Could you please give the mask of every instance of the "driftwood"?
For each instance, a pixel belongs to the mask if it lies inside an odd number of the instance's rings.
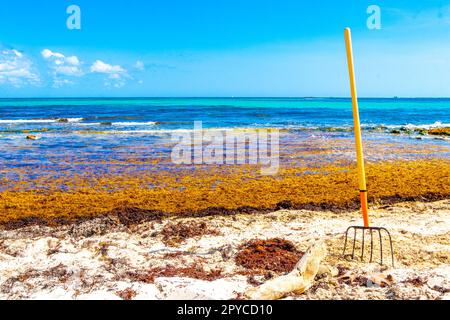
[[[251,289],[245,293],[246,297],[252,300],[273,300],[283,298],[289,293],[302,294],[311,287],[316,276],[319,270],[322,259],[327,255],[327,249],[325,243],[320,241],[309,248],[302,258],[291,273],[278,277],[268,281],[256,288]]]

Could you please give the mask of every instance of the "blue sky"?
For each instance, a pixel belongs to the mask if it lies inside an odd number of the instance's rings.
[[[352,27],[359,92],[360,96],[371,97],[405,96],[410,97],[450,97],[450,6],[444,1],[381,1],[349,0],[343,1],[251,0],[152,0],[107,1],[103,0],[27,0],[3,0],[0,12],[0,96],[7,97],[121,96],[349,96],[343,30],[347,26]],[[75,4],[81,8],[81,30],[69,30],[66,25],[67,18],[66,7]],[[366,25],[368,5],[378,5],[381,10],[381,30],[369,30]]]

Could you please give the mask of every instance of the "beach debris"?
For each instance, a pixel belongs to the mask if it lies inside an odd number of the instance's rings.
[[[287,274],[270,280],[258,287],[249,289],[245,294],[248,299],[255,300],[273,300],[282,298],[291,293],[298,294],[302,294],[311,287],[318,272],[322,261],[327,254],[327,248],[324,241],[319,241],[310,247],[295,267],[294,270]]]
[[[203,266],[197,263],[192,264],[187,266],[181,267],[177,267],[173,265],[167,265],[163,267],[156,267],[147,271],[138,271],[128,272],[127,275],[131,280],[136,281],[147,283],[154,283],[156,278],[164,278],[183,277],[202,280],[211,281],[219,279],[223,277],[221,269],[215,269],[205,270]]]
[[[419,287],[424,286],[427,282],[428,280],[423,278],[419,276],[417,277],[409,278],[403,281],[404,283],[408,283],[414,285],[412,286]]]
[[[180,249],[173,249],[168,247],[154,250],[152,250],[148,253],[153,254],[164,253],[163,256],[165,258],[176,258],[184,256],[195,256],[202,257],[214,255],[216,253],[220,253],[221,257],[222,257],[223,261],[227,261],[231,259],[234,255],[234,251],[235,251],[231,245],[224,245],[217,248],[212,248],[208,250],[200,252],[191,250],[188,251]]]
[[[446,288],[439,286],[436,285],[432,287],[432,290],[439,292],[443,294],[446,294],[450,292],[450,288]]]
[[[293,205],[292,201],[285,200],[280,202],[276,204],[276,210],[280,210],[293,209],[294,207],[294,203]]]
[[[160,220],[168,215],[159,211],[144,209],[136,207],[118,207],[111,211],[110,214],[118,217],[121,224],[127,227],[129,227],[140,224],[144,222],[155,221],[162,221]]]
[[[394,283],[394,279],[391,274],[385,275],[387,274],[379,273],[381,274],[376,274],[372,275],[369,279],[373,285],[377,285],[380,287],[386,287],[390,286]]]
[[[392,275],[388,275],[381,273],[370,275],[363,275],[358,273],[354,271],[348,271],[343,275],[337,278],[340,283],[344,283],[351,286],[363,286],[370,287],[377,286],[382,288],[391,286],[394,282]]]
[[[322,277],[326,275],[327,276],[330,278],[336,277],[338,276],[340,271],[338,268],[328,265],[322,264],[322,266],[321,264],[317,273],[317,276],[321,276]]]
[[[338,282],[346,284],[352,286],[366,286],[369,279],[365,276],[352,271],[348,271],[343,275],[338,278]]]
[[[118,221],[117,217],[111,216],[106,216],[104,217],[94,218],[80,223],[76,223],[71,226],[69,230],[70,235],[76,238],[90,238],[88,237],[103,235],[116,229],[120,226],[120,222]]]
[[[121,299],[126,300],[132,300],[135,296],[136,298],[137,292],[131,288],[125,288],[127,289],[117,291],[116,293]]]
[[[236,264],[250,270],[265,271],[271,271],[280,273],[284,273],[292,271],[297,263],[304,253],[297,250],[295,246],[292,242],[278,238],[263,240],[252,240],[241,245],[235,258]]]
[[[220,233],[215,229],[210,227],[206,222],[202,221],[188,221],[190,222],[167,223],[164,227],[161,232],[163,239],[162,239],[165,244],[178,244],[183,242],[187,239],[199,236],[210,235],[217,235]]]

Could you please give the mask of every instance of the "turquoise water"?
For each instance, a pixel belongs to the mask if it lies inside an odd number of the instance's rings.
[[[137,131],[141,132],[162,130],[191,129],[194,121],[203,121],[204,128],[257,127],[300,128],[350,127],[352,123],[351,99],[284,98],[235,98],[206,98],[200,99],[196,98],[164,99],[153,98],[151,99],[0,99],[0,131],[4,133],[20,130],[32,130],[45,128],[51,131],[64,133],[82,130],[133,132]],[[361,123],[366,126],[403,126],[407,125],[418,126],[447,126],[450,122],[450,99],[360,99]]]

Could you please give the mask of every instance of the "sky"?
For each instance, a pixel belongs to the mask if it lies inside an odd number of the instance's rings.
[[[352,29],[356,71],[359,95],[363,97],[450,97],[450,6],[447,1],[421,0],[346,0],[342,1],[330,0],[301,1],[297,0],[114,0],[2,0],[0,11],[0,97],[233,97],[312,97],[349,97],[348,78],[343,31],[346,26]],[[372,18],[372,11],[366,12],[371,4],[380,8],[380,29],[369,28],[366,21]],[[80,10],[80,19],[73,20],[72,11],[68,14],[66,9],[75,4]],[[80,29],[70,29],[67,24],[68,19],[72,23],[80,21]]]

